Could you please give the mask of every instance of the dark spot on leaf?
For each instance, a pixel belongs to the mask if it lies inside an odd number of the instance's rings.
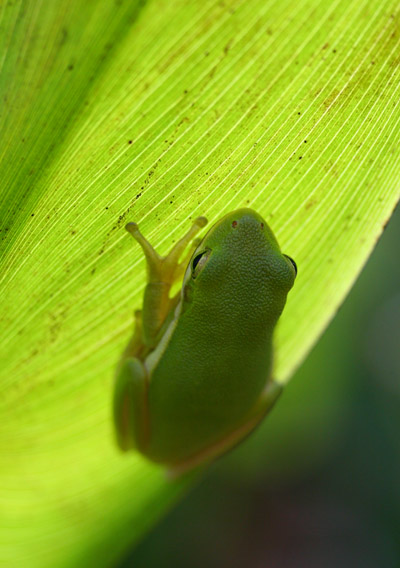
[[[312,199],[306,203],[305,208],[307,210],[314,206],[317,202],[317,200],[316,199]]]
[[[225,46],[224,48],[224,52],[226,55],[229,51],[233,42],[232,38]]]
[[[61,36],[60,45],[63,45],[66,41],[68,37],[68,29],[64,27],[61,30]]]

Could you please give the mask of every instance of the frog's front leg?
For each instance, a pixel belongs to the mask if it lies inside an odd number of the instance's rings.
[[[121,362],[128,358],[138,358],[143,361],[146,348],[143,343],[142,334],[142,314],[141,310],[135,310],[134,315],[134,330],[133,334],[122,355]]]
[[[118,371],[114,392],[113,409],[114,421],[116,428],[118,446],[124,451],[134,448],[139,451],[144,452],[149,440],[148,391],[148,380],[146,371],[143,364],[139,359],[130,357],[123,360]]]
[[[142,319],[142,337],[143,343],[147,348],[152,349],[157,345],[158,335],[169,313],[176,303],[176,298],[170,298],[170,291],[173,284],[182,274],[186,266],[185,262],[179,263],[181,255],[200,229],[206,225],[207,221],[204,217],[198,217],[189,230],[174,246],[168,255],[164,257],[160,256],[140,232],[136,223],[128,223],[125,228],[135,239],[141,245],[147,261],[148,277],[143,300]]]

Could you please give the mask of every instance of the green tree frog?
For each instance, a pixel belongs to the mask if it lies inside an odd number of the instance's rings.
[[[272,341],[274,329],[285,304],[287,295],[294,283],[297,271],[295,262],[281,252],[275,236],[261,216],[251,209],[243,208],[225,215],[208,231],[203,239],[194,240],[185,260],[180,259],[197,233],[208,221],[203,217],[197,218],[185,236],[175,244],[167,256],[160,257],[133,222],[125,227],[141,246],[147,261],[148,276],[142,310],[135,312],[135,330],[119,364],[114,393],[113,410],[118,444],[123,451],[132,449],[178,473],[189,470],[222,454],[250,433],[272,407],[283,388],[272,379]],[[171,297],[171,287],[179,280],[183,282],[180,291]]]

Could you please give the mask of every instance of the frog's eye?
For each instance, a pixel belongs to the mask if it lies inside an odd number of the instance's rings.
[[[202,270],[207,262],[208,259],[212,250],[208,249],[201,252],[194,257],[192,263],[192,278],[195,279]]]
[[[294,269],[296,277],[297,275],[297,266],[294,260],[290,257],[289,256],[284,254],[283,256],[287,259],[289,260],[289,261],[292,265]]]

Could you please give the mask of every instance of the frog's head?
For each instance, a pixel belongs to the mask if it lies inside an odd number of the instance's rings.
[[[281,253],[278,243],[271,229],[260,215],[251,209],[244,208],[231,212],[225,216],[210,229],[196,249],[191,259],[184,278],[184,298],[189,302],[200,296],[206,297],[211,305],[214,298],[220,303],[240,304],[242,307],[258,305],[263,312],[268,311],[273,319],[279,317],[286,301],[287,294],[293,285],[297,271],[296,263],[288,256]]]

